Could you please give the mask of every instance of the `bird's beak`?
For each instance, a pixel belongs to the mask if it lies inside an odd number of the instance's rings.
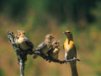
[[[66,34],[66,32],[63,32],[63,34]]]

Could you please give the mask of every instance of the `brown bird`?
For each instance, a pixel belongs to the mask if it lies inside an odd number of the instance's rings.
[[[38,51],[39,51],[46,56],[53,59],[58,59],[58,54],[60,49],[59,48],[59,41],[56,40],[54,36],[55,35],[49,34],[48,33],[45,37],[44,41],[40,44],[38,46],[36,49]]]
[[[50,48],[51,50],[52,44],[53,39],[54,41],[54,36],[51,34],[47,34],[45,37],[44,41],[39,44],[35,50],[40,52],[42,54],[46,56],[48,56],[48,52]]]
[[[66,41],[65,39],[63,47],[65,51],[65,60],[74,59],[72,58],[77,58],[77,53],[76,48],[74,42],[72,33],[69,31],[65,31],[64,33],[66,36]],[[78,76],[77,68],[76,65],[76,61],[74,61],[70,62],[70,63],[72,75],[73,76]]]
[[[55,38],[52,43],[52,46],[50,48],[52,49],[48,50],[48,54],[51,58],[56,59],[58,59],[58,57],[60,50],[60,45],[59,40],[58,42]]]
[[[25,36],[25,32],[21,30],[18,30],[17,32],[16,39],[16,43],[18,46],[22,51],[27,51],[25,52],[31,53],[33,49],[33,43]]]

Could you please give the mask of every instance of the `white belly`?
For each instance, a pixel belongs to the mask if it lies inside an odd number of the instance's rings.
[[[16,44],[20,45],[20,48],[24,50],[26,50],[30,47],[25,43],[26,39],[22,38],[20,38],[16,40]]]

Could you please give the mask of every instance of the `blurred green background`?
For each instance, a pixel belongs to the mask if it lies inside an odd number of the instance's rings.
[[[65,39],[65,37],[62,32],[68,29],[72,32],[74,36],[74,40],[77,48],[78,53],[78,57],[81,61],[77,64],[79,76],[101,76],[101,57],[100,59],[101,51],[101,0],[0,0],[0,76],[19,76],[19,68],[15,52],[14,51],[7,38],[7,32],[10,31],[17,32],[15,31],[19,29],[21,30],[25,30],[27,35],[34,44],[36,48],[38,44],[44,40],[44,36],[49,33],[53,33],[56,37],[56,38],[60,40],[61,46],[61,51],[59,55],[59,59],[63,59],[64,52],[62,48],[63,43]],[[71,76],[70,73],[70,68],[68,64],[65,64],[49,63],[39,57],[36,59],[34,59],[30,56],[28,56],[28,59],[26,63],[25,76]]]

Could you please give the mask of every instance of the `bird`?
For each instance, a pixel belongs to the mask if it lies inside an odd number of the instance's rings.
[[[47,34],[45,37],[44,43],[47,45],[46,55],[47,53],[48,57],[50,57],[54,59],[58,59],[58,56],[60,49],[59,47],[60,45],[59,41],[56,39],[55,38],[53,34]]]
[[[52,44],[51,48],[48,52],[48,54],[51,58],[56,59],[58,59],[58,57],[60,50],[60,42],[58,40],[54,39],[52,42]]]
[[[36,49],[36,51],[38,51],[45,56],[49,58],[49,60],[52,59],[58,59],[59,49],[60,51],[59,46],[59,41],[55,39],[54,35],[52,34],[47,34],[45,37],[44,41],[40,43]]]
[[[21,30],[18,30],[16,36],[15,35],[16,39],[15,41],[17,45],[21,50],[21,51],[28,52],[26,53],[31,54],[33,50],[34,45],[33,44],[28,38],[25,34],[25,31]]]
[[[48,51],[51,49],[52,45],[52,41],[54,40],[54,36],[51,34],[47,34],[45,37],[44,41],[39,44],[36,49],[36,51],[38,51],[46,56],[48,56]]]
[[[52,43],[54,39],[55,38],[53,34],[48,34],[45,36],[44,43],[48,46],[46,47],[51,47],[52,45]]]
[[[65,60],[74,59],[72,58],[77,58],[77,53],[76,46],[75,46],[72,33],[68,30],[64,32],[64,33],[66,37],[65,41],[64,42],[63,47],[65,51],[65,58],[64,56]],[[78,76],[77,68],[76,65],[76,61],[71,61],[70,64],[72,75],[73,76]]]

